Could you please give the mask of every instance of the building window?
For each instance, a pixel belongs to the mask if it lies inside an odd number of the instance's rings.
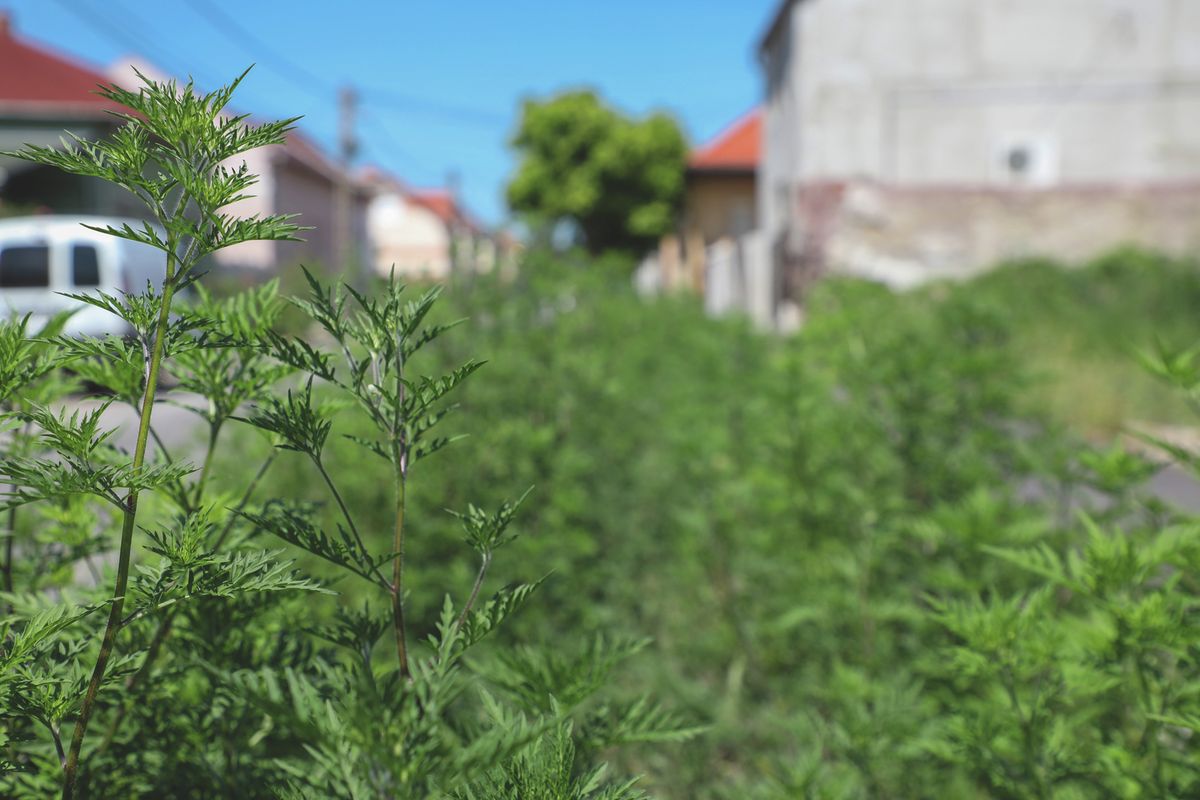
[[[49,264],[49,247],[45,245],[9,246],[0,250],[0,289],[46,288],[50,285]]]
[[[100,279],[97,249],[92,245],[77,244],[72,247],[72,273],[74,287],[96,287],[100,285]]]
[[[1046,136],[1012,135],[1002,138],[996,147],[993,159],[993,174],[998,183],[1017,186],[1049,186],[1058,182],[1059,172],[1057,145],[1053,138]]]
[[[1024,177],[1028,175],[1033,159],[1033,155],[1029,148],[1019,145],[1009,149],[1006,155],[1007,165],[1009,172],[1014,176]]]

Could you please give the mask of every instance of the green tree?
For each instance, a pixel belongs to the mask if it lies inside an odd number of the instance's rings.
[[[545,228],[564,222],[573,224],[587,249],[593,253],[616,250],[635,254],[648,248],[673,226],[683,193],[686,144],[675,120],[659,112],[640,120],[631,119],[608,106],[592,91],[575,91],[544,101],[527,101],[523,108],[521,122],[513,143],[522,160],[506,194],[511,207]]]

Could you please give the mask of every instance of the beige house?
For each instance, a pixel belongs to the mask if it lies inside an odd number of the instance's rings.
[[[356,275],[364,270],[370,250],[367,228],[368,192],[352,176],[330,159],[300,131],[291,131],[285,144],[266,147],[244,154],[249,169],[261,176],[255,190],[257,196],[238,202],[229,210],[240,215],[279,213],[299,213],[298,223],[313,228],[302,233],[303,242],[247,242],[216,253],[217,262],[228,268],[263,270],[294,266],[301,263],[333,273]],[[344,190],[347,194],[351,205],[349,242],[343,246],[337,228],[338,194]]]
[[[708,250],[719,243],[735,246],[737,241],[756,227],[756,179],[760,150],[761,111],[756,108],[739,119],[711,141],[696,149],[690,154],[685,175],[685,193],[678,235],[664,238],[658,256],[663,272],[662,283],[670,287],[685,287],[703,293],[707,282]]]
[[[367,221],[371,264],[377,275],[386,276],[394,269],[396,274],[419,280],[446,281],[457,275],[467,275],[491,271],[512,255],[513,247],[506,237],[492,235],[464,208],[450,189],[415,189],[379,169],[366,169],[360,176],[360,180],[370,193]]]

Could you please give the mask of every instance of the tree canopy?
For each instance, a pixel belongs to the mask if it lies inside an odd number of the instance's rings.
[[[655,113],[638,120],[614,110],[592,91],[574,91],[543,101],[527,101],[523,107],[520,126],[512,142],[520,157],[519,167],[506,192],[510,207],[539,224],[549,226],[565,222],[573,224],[584,245],[593,254],[612,250],[636,254],[648,249],[672,227],[682,199],[687,146],[677,123],[667,114]]]

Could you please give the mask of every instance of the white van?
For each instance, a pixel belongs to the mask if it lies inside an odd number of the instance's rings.
[[[88,294],[144,291],[148,280],[159,290],[165,278],[165,254],[156,248],[91,230],[83,225],[119,227],[127,223],[136,230],[142,227],[142,220],[92,216],[39,216],[0,219],[0,312],[7,316],[32,314],[31,329],[35,330],[56,312],[77,309],[67,322],[65,334],[86,336],[125,335],[130,332],[126,322],[110,312],[64,296],[58,293]]]

